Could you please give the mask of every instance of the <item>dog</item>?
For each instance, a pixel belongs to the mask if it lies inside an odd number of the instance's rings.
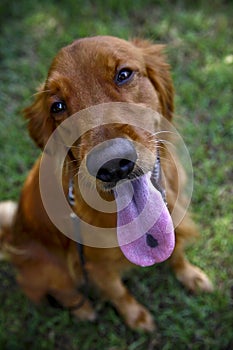
[[[29,298],[37,304],[47,295],[53,296],[63,307],[69,308],[72,314],[82,320],[95,320],[96,314],[87,296],[82,293],[79,288],[86,280],[98,289],[113,305],[129,327],[135,330],[153,331],[155,327],[153,318],[149,311],[134,298],[120,279],[125,271],[137,265],[147,266],[168,259],[178,280],[189,290],[212,291],[213,287],[205,273],[186,259],[184,251],[186,244],[198,235],[198,231],[189,214],[183,210],[184,204],[183,199],[177,199],[180,188],[185,185],[185,176],[178,159],[170,155],[165,140],[157,140],[156,134],[160,119],[172,123],[174,112],[174,92],[169,65],[164,54],[164,46],[140,39],[129,41],[109,36],[97,36],[75,40],[72,44],[61,49],[53,61],[46,80],[39,90],[32,105],[25,109],[24,113],[27,120],[30,135],[46,156],[53,152],[46,146],[54,133],[58,130],[74,115],[90,112],[92,117],[87,122],[88,128],[74,139],[58,167],[62,177],[62,187],[64,195],[72,198],[68,205],[74,214],[70,220],[79,218],[90,226],[103,228],[104,233],[96,246],[85,240],[85,232],[81,232],[83,241],[78,243],[55,224],[44,203],[49,199],[49,206],[56,209],[59,218],[63,213],[52,196],[56,196],[56,190],[50,194],[54,179],[42,181],[46,188],[41,191],[40,178],[41,167],[44,157],[40,157],[35,163],[24,184],[18,204],[10,201],[0,203],[1,241],[1,251],[16,267],[18,284]],[[154,232],[136,238],[135,242],[125,239],[125,233],[121,227],[128,224],[127,219],[135,219],[134,214],[130,214],[142,201],[145,191],[149,199],[150,205],[145,217],[146,223],[151,215],[156,215],[156,202],[162,209],[163,219],[170,228],[165,239],[161,228],[158,238]],[[95,209],[83,199],[77,175],[81,168],[80,182],[95,202],[97,194],[109,206],[113,204],[118,209],[107,212]],[[157,173],[162,171],[166,189],[166,205],[157,179],[157,190],[152,184],[152,173],[157,160]],[[127,208],[121,208],[121,194],[126,197],[132,188],[135,192],[134,207],[129,203]],[[177,207],[185,213],[178,223],[170,222],[170,214]],[[158,120],[147,127],[144,115],[148,109]],[[98,106],[102,108],[110,119],[108,123],[101,124]],[[164,240],[169,240],[169,246],[163,253],[159,243]],[[118,245],[104,243],[110,236],[118,239]],[[134,125],[134,118],[137,114],[138,120],[140,125]],[[76,130],[74,125],[70,130],[75,138]],[[121,106],[126,106],[125,112],[120,112]],[[157,230],[163,226],[157,223]],[[131,233],[126,228],[126,236]],[[159,254],[153,253],[158,248]]]

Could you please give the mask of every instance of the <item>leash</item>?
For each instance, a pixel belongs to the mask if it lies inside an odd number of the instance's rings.
[[[82,238],[80,232],[80,223],[79,219],[73,211],[70,215],[71,220],[73,223],[73,228],[75,235],[78,239],[76,245],[80,263],[81,269],[83,275],[84,283],[84,288],[83,286],[84,291],[83,296],[80,302],[77,304],[73,306],[69,307],[66,308],[71,311],[76,310],[82,307],[87,298],[88,293],[89,289],[89,285],[88,274],[85,265],[84,247],[82,242]],[[68,200],[69,204],[73,207],[75,203],[74,188],[73,180],[71,178],[69,182],[68,196]]]

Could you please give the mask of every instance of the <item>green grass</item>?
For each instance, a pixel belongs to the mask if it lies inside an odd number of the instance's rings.
[[[193,211],[202,233],[200,241],[188,249],[187,254],[190,260],[205,270],[214,282],[217,290],[211,295],[204,294],[193,296],[186,292],[176,280],[166,264],[151,268],[137,270],[127,278],[126,283],[140,301],[147,305],[156,319],[158,331],[151,335],[133,332],[127,329],[112,307],[102,301],[91,292],[99,316],[98,323],[77,322],[67,312],[50,308],[46,304],[36,307],[29,302],[14,283],[14,270],[6,263],[0,263],[0,349],[9,350],[39,349],[52,350],[111,350],[194,349],[229,350],[233,348],[233,309],[232,292],[233,288],[232,175],[233,162],[232,151],[233,129],[232,115],[233,57],[233,3],[229,1],[174,1],[132,0],[120,1],[112,0],[82,1],[78,0],[52,1],[2,0],[0,6],[1,33],[0,40],[1,75],[0,116],[0,199],[17,199],[23,182],[38,152],[27,134],[25,122],[20,115],[20,110],[29,104],[38,84],[45,79],[49,64],[59,48],[79,37],[100,34],[109,34],[126,38],[136,36],[146,37],[158,42],[168,44],[167,50],[176,89],[176,111],[182,118],[182,133],[193,162],[194,176]]]

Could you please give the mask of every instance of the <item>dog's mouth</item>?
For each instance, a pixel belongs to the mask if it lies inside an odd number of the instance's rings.
[[[97,187],[100,191],[101,192],[111,192],[113,195],[115,190],[117,185],[118,185],[119,181],[122,183],[130,181],[133,181],[144,175],[145,171],[140,167],[135,164],[134,167],[133,171],[129,173],[126,177],[119,180],[118,178],[109,182],[98,181],[97,186]]]
[[[136,151],[132,141],[121,138],[117,138],[103,142],[104,146],[103,145],[95,147],[86,157],[86,167],[90,175],[95,179],[101,193],[110,192],[114,195],[117,209],[117,236],[119,245],[123,253],[128,260],[137,265],[144,266],[149,266],[163,261],[169,258],[174,248],[174,230],[172,220],[164,199],[163,192],[160,187],[159,181],[155,174],[158,173],[158,157],[154,168],[151,172],[151,161],[156,157],[150,152],[151,159],[146,153],[139,157],[140,152]],[[145,157],[147,160],[142,167],[142,162]]]
[[[117,204],[117,235],[120,248],[128,260],[137,265],[144,266],[149,266],[163,261],[169,258],[174,248],[175,241],[174,236],[174,230],[172,220],[166,205],[160,192],[152,183],[151,173],[147,173],[131,181],[125,181],[118,183],[114,190],[115,199]]]

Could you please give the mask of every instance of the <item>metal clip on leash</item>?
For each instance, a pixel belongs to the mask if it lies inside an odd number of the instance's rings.
[[[162,172],[160,158],[159,150],[157,148],[157,153],[155,165],[152,171],[151,177],[151,181],[154,186],[161,194],[165,204],[167,205],[166,196],[166,192],[163,186],[162,181]]]

